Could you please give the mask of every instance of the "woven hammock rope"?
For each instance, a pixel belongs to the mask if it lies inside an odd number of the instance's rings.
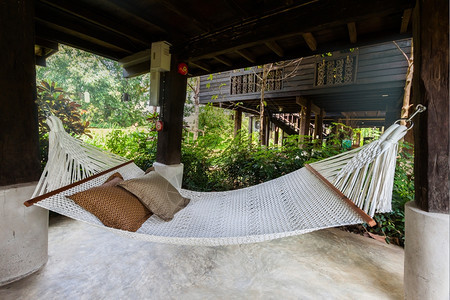
[[[65,197],[101,184],[114,172],[120,172],[125,180],[141,176],[145,173],[133,163],[124,164],[117,169],[104,172],[99,176],[45,198],[34,204],[81,221],[113,231],[131,238],[163,243],[212,246],[251,243],[301,234],[325,228],[363,223],[366,219],[344,200],[342,193],[349,198],[362,210],[372,217],[375,212],[390,211],[393,181],[397,151],[397,142],[407,131],[405,126],[394,124],[376,141],[363,147],[311,164],[311,168],[303,168],[267,182],[238,190],[219,192],[198,192],[181,189],[180,193],[191,200],[188,206],[176,214],[173,220],[166,222],[153,215],[135,232],[129,232],[104,226],[96,217]],[[44,172],[36,189],[35,195],[44,194],[69,183],[67,178],[77,178],[72,182],[109,169],[111,164],[116,165],[123,164],[123,159],[80,142],[61,130],[60,121],[55,117],[51,117],[51,128],[48,167]],[[56,180],[50,170],[61,170],[72,175],[62,176],[59,172]],[[83,172],[92,163],[98,166],[95,171]],[[336,187],[338,191],[324,183],[322,176]],[[60,181],[61,177],[65,177],[63,183],[53,184],[55,180]],[[111,161],[99,167],[99,161]],[[313,168],[318,172],[319,176],[310,170]],[[76,166],[76,177],[72,170]]]

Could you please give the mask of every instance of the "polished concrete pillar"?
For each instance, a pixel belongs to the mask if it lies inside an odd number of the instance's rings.
[[[48,234],[48,211],[37,206],[25,207],[22,203],[30,199],[36,185],[36,183],[19,184],[0,187],[0,286],[22,278],[34,272],[42,267],[47,262]]]
[[[432,299],[449,299],[449,214],[429,213],[419,209],[414,202],[408,202],[405,207],[405,251],[404,280],[405,298],[413,300]]]

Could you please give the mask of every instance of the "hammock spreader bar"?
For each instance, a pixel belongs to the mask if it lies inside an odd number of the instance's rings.
[[[48,198],[57,194],[84,183],[101,176],[110,172],[118,169],[126,165],[130,164],[134,162],[132,159],[131,161],[129,161],[109,169],[101,172],[68,185],[62,187],[53,191],[47,193],[31,199],[23,203],[27,207],[28,207],[40,201]]]
[[[361,209],[351,200],[348,198],[330,182],[318,172],[310,165],[309,164],[305,164],[305,168],[309,170],[310,171],[321,180],[327,186],[343,199],[356,213],[360,215],[363,220],[371,227],[373,227],[377,224],[375,220],[367,214]]]

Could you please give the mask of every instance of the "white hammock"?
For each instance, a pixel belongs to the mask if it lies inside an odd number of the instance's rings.
[[[144,175],[143,171],[133,163],[123,164],[124,159],[87,145],[73,138],[63,130],[60,120],[50,116],[49,161],[36,189],[35,195],[47,194],[28,201],[26,205],[34,204],[56,212],[133,238],[165,243],[192,245],[225,245],[257,242],[305,233],[324,228],[370,222],[375,223],[370,217],[376,212],[385,212],[390,210],[398,140],[404,136],[407,130],[405,126],[394,124],[376,141],[363,147],[329,158],[275,179],[258,185],[238,190],[222,192],[199,192],[180,190],[183,196],[191,199],[188,206],[176,214],[173,220],[166,222],[153,215],[135,232],[129,232],[104,226],[96,217],[64,196],[73,194],[101,184],[114,172],[120,172],[125,180]],[[74,182],[82,178],[86,179],[67,188],[51,191],[70,182]],[[93,178],[88,175],[104,171]],[[113,169],[109,169],[111,165],[121,165]],[[354,200],[354,204],[350,202],[346,197]]]

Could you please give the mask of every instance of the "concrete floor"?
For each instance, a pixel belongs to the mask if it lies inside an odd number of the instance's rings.
[[[403,265],[404,253],[402,248],[385,244],[365,237],[335,229],[322,230],[298,236],[254,244],[217,247],[176,246],[138,241],[124,238],[102,229],[62,217],[53,217],[50,222],[49,235],[49,261],[42,269],[28,277],[0,288],[0,300],[17,299],[169,299],[403,299]]]

